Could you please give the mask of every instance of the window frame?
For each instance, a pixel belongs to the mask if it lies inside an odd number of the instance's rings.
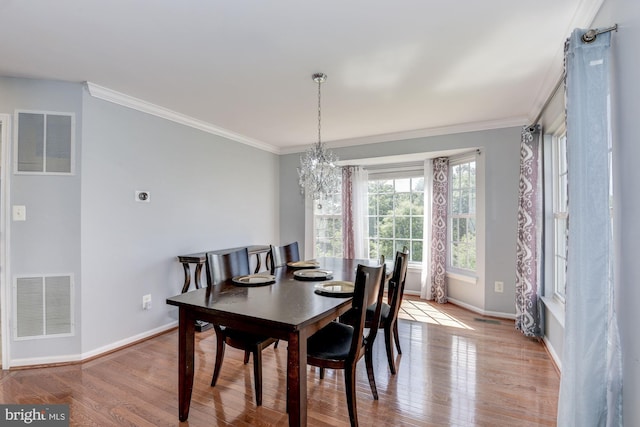
[[[376,235],[372,237],[372,231],[369,226],[369,234],[366,238],[368,251],[370,258],[372,253],[372,242],[383,240],[392,242],[393,249],[392,258],[395,252],[402,249],[397,243],[399,241],[407,241],[410,254],[410,258],[408,262],[408,267],[422,267],[423,260],[417,261],[413,259],[415,242],[421,242],[420,251],[420,259],[422,259],[424,252],[424,231],[425,221],[424,202],[425,198],[424,167],[406,167],[390,168],[378,171],[370,171],[368,180],[369,184],[373,181],[393,181],[393,192],[390,192],[393,202],[393,215],[379,215],[378,210],[374,216],[369,209],[371,201],[369,197],[371,193],[368,193],[367,220],[371,226],[371,218],[394,218],[392,234],[394,235],[390,238],[380,238],[378,233],[379,227],[376,227]],[[409,193],[410,206],[413,207],[413,194],[422,193],[422,215],[414,215],[411,209],[409,215],[396,215],[395,210],[396,194],[405,194],[408,192],[396,192],[395,181],[404,179],[423,179],[422,191],[414,191],[413,186],[413,181],[410,181],[408,195]],[[409,237],[396,237],[396,224],[395,217],[404,218],[409,218]],[[422,218],[422,236],[418,238],[413,237],[413,218]],[[378,258],[380,254],[380,247],[378,242],[378,247],[373,258]],[[379,195],[383,193],[375,193]],[[380,223],[376,220],[376,224]]]
[[[447,260],[446,265],[447,273],[465,276],[476,276],[479,272],[479,253],[478,248],[479,242],[478,193],[478,175],[479,163],[476,155],[464,155],[466,156],[453,157],[449,159],[448,176],[449,183],[448,187],[447,220]],[[473,220],[475,244],[473,246],[473,254],[476,266],[472,269],[453,265],[453,225],[454,219],[458,219]],[[454,192],[452,175],[454,166],[456,166],[474,163],[474,168],[473,187],[459,188],[456,190],[473,190],[473,203],[469,204],[470,208],[473,204],[473,212],[462,213],[455,215],[453,213],[453,190]],[[471,245],[467,245],[467,250],[471,249]]]
[[[552,179],[551,198],[552,202],[551,215],[553,226],[551,231],[553,236],[552,241],[552,297],[561,304],[565,304],[567,253],[567,239],[569,215],[568,208],[568,168],[566,156],[566,128],[562,125],[551,137],[551,171]],[[564,236],[558,231],[564,231]]]
[[[344,251],[342,235],[342,193],[341,178],[338,186],[339,190],[329,196],[338,203],[333,204],[340,207],[339,212],[327,213],[318,213],[318,201],[311,201],[312,221],[312,250],[313,258],[329,256],[334,257],[344,257]],[[332,254],[324,253],[320,254],[318,250],[319,240],[317,224],[324,218],[330,220],[339,220],[340,224],[340,236],[341,238],[338,251],[334,250]],[[327,239],[327,244],[331,245],[330,239]],[[325,200],[321,203],[327,203],[329,200]]]

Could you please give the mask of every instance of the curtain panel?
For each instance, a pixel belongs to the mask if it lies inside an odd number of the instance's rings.
[[[348,259],[365,259],[369,257],[366,239],[368,234],[368,221],[367,217],[368,209],[368,172],[361,167],[355,166],[344,166],[342,169],[342,227],[343,249],[343,256]]]
[[[433,163],[431,158],[424,161],[424,198],[423,211],[424,213],[423,242],[421,282],[421,290],[420,297],[424,299],[430,300],[434,299],[431,292],[431,237],[432,231],[429,225],[432,224],[431,216],[432,212],[432,191],[428,191],[433,187]]]
[[[353,176],[354,166],[346,166],[342,168],[342,190],[341,194],[342,210],[342,227],[343,249],[343,256],[347,259],[355,259],[355,245],[354,241],[355,237],[354,226],[353,203]]]
[[[431,255],[431,297],[438,303],[447,303],[447,297],[446,279],[447,233],[448,191],[448,180],[449,158],[437,158],[433,160],[433,181],[432,204],[432,213],[431,218],[432,222],[431,245],[430,249]]]
[[[523,127],[521,140],[517,238],[516,255],[516,329],[520,330],[525,336],[534,337],[541,337],[544,332],[542,317],[542,309],[541,292],[543,288],[542,282],[542,241],[543,219],[542,184],[541,140],[540,125]]]
[[[609,63],[610,33],[602,33],[591,43],[583,43],[581,37],[586,31],[577,29],[571,34],[566,55],[567,74],[566,81],[568,193],[568,210],[569,214],[565,316],[565,324],[557,425],[562,426],[622,426],[622,390],[621,355],[616,316],[613,303],[612,226],[610,209],[609,128]]]

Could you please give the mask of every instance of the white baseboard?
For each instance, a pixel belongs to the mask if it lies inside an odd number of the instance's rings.
[[[507,313],[491,311],[484,310],[467,303],[460,301],[450,297],[448,297],[448,302],[459,306],[469,310],[476,313],[486,316],[515,320],[515,314],[511,313]]]
[[[63,363],[78,362],[102,355],[146,339],[150,337],[167,331],[178,326],[177,320],[170,323],[148,331],[110,344],[81,354],[73,354],[67,355],[51,356],[36,358],[12,359],[10,362],[10,367],[19,367],[58,364]]]
[[[561,360],[560,358],[551,344],[551,342],[546,338],[548,337],[544,336],[543,341],[545,345],[547,351],[553,360],[557,367],[560,372],[562,372],[562,367]]]

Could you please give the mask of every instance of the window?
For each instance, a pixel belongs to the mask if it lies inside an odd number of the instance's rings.
[[[314,257],[343,257],[342,226],[342,216],[341,193],[337,192],[323,200],[320,209],[318,203],[314,203]],[[340,188],[341,184],[337,186]]]
[[[567,189],[566,134],[563,132],[553,137],[552,142],[552,163],[553,185],[552,191],[553,197],[553,229],[554,235],[553,264],[554,294],[560,301],[564,302],[566,282],[567,254],[568,208]]]
[[[424,177],[419,175],[414,177],[390,179],[370,179],[368,189],[368,205],[369,235],[367,240],[370,258],[378,258],[381,254],[388,260],[394,260],[395,252],[401,250],[406,246],[409,250],[409,262],[422,262],[424,214]]]
[[[460,159],[451,161],[449,169],[449,225],[448,229],[449,237],[449,268],[460,270],[475,271],[476,266],[476,160]]]
[[[74,114],[64,113],[18,112],[16,116],[17,124],[17,143],[15,172],[22,173],[73,174],[73,154]]]
[[[415,176],[402,171],[394,175],[385,170],[384,178],[376,178],[374,172],[368,182],[368,213],[367,217],[369,232],[367,238],[369,258],[376,259],[383,254],[388,261],[394,259],[395,251],[401,250],[406,246],[409,250],[411,262],[422,262],[422,255],[424,212],[424,178],[421,172],[412,172]],[[337,193],[322,201],[320,209],[315,203],[313,208],[314,216],[314,256],[343,257],[341,193]]]

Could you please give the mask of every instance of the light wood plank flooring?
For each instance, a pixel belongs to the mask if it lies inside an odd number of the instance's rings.
[[[377,340],[374,361],[380,400],[372,400],[363,361],[359,363],[357,401],[360,425],[366,426],[554,426],[560,377],[541,343],[524,337],[514,329],[514,321],[487,318],[450,304],[439,305],[408,297],[403,301],[403,311],[399,329],[403,354],[398,356],[399,370],[395,376],[389,374],[382,338]],[[197,334],[195,367],[196,375],[189,419],[185,424],[178,421],[177,386],[177,330],[84,363],[64,366],[0,371],[0,403],[70,403],[71,426],[287,426],[286,406],[286,342],[281,342],[278,350],[271,347],[263,352],[264,383],[262,407],[255,407],[251,362],[243,366],[241,351],[227,347],[221,376],[216,387],[209,387],[215,356],[215,338],[212,331]],[[349,426],[342,372],[328,370],[322,382],[315,370],[308,368],[308,421],[310,426]]]

